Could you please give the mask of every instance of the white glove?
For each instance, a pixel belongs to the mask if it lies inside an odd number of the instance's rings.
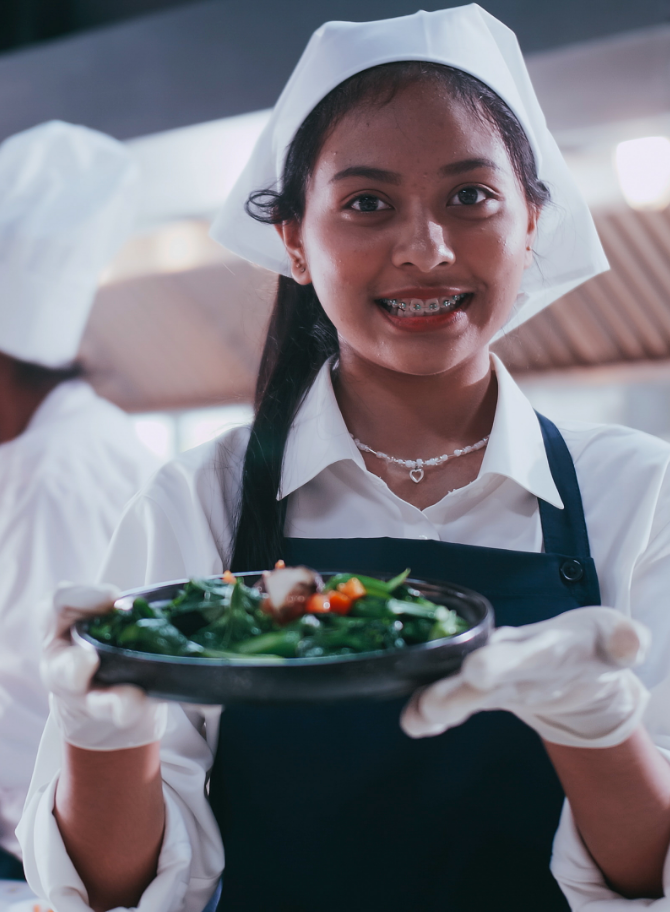
[[[650,638],[648,629],[608,607],[586,607],[566,612],[546,621],[519,627],[503,627],[494,631],[486,645],[470,654],[457,675],[442,680],[414,694],[402,715],[401,726],[408,735],[415,738],[436,735],[463,722],[476,712],[488,710],[506,710],[513,713],[547,741],[568,746],[602,748],[617,745],[629,737],[640,722],[649,697],[648,691],[630,668],[643,660]]]
[[[121,685],[100,689],[91,689],[91,681],[99,665],[98,655],[91,645],[73,643],[70,631],[76,621],[109,611],[120,591],[112,585],[84,586],[61,582],[54,595],[54,612],[45,641],[41,665],[42,678],[50,693],[50,708],[66,741],[75,746],[90,750],[116,750],[141,746],[161,739],[167,724],[167,704],[149,698],[140,688],[129,685]]]

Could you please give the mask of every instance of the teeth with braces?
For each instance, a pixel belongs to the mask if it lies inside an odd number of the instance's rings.
[[[393,315],[413,316],[428,315],[453,311],[468,295],[464,293],[448,297],[433,298],[425,300],[419,299],[379,299],[379,303],[387,309]]]

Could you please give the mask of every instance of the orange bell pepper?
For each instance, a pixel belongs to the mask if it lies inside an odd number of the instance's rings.
[[[344,592],[335,590],[328,593],[331,612],[342,615],[348,614],[352,607],[353,603],[352,599],[346,594]]]
[[[331,610],[329,598],[332,593],[314,593],[307,602],[306,607],[307,613],[319,614],[322,613],[327,613]]]
[[[353,577],[343,583],[341,583],[337,586],[337,590],[347,596],[352,602],[363,597],[367,594],[366,589],[358,578]]]
[[[352,606],[352,601],[346,594],[336,591],[313,594],[308,601],[306,608],[308,613],[320,614],[321,613],[333,613],[344,615],[350,611]]]

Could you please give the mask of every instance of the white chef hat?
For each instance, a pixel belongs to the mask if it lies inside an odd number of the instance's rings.
[[[386,63],[411,60],[436,62],[467,72],[489,86],[508,104],[525,130],[535,156],[539,177],[549,188],[552,200],[541,213],[535,247],[535,264],[526,271],[514,312],[504,331],[512,329],[585,280],[609,268],[589,211],[548,129],[514,33],[476,4],[366,23],[327,22],[314,33],[280,97],[250,159],[213,224],[211,236],[234,253],[275,272],[290,275],[289,262],[283,245],[275,229],[246,215],[244,205],[252,191],[279,188],[287,150],[301,124],[321,99],[346,79],[363,70]]]
[[[75,359],[102,271],[127,237],[135,215],[137,167],[123,144],[95,130],[53,120],[10,137],[0,145],[0,351],[19,359],[51,367],[67,366]]]

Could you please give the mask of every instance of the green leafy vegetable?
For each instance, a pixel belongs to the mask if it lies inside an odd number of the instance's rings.
[[[288,658],[314,658],[398,649],[463,632],[469,626],[454,610],[430,602],[416,590],[404,585],[410,571],[406,570],[388,582],[354,574],[337,574],[326,583],[325,592],[336,590],[354,577],[363,585],[366,594],[353,600],[347,613],[306,613],[282,626],[268,610],[266,597],[259,589],[246,586],[242,580],[228,582],[219,578],[189,580],[174,600],[150,603],[137,597],[129,610],[117,610],[90,620],[88,633],[101,642],[146,653],[207,658],[252,657],[269,661]]]

